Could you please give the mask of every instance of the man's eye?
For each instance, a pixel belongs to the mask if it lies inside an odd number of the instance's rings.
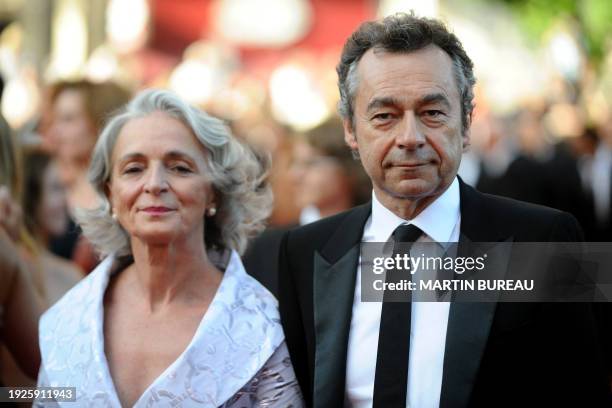
[[[390,113],[379,113],[375,115],[374,115],[372,119],[375,120],[380,121],[384,121],[389,120],[393,118],[393,115]]]
[[[424,115],[431,118],[438,118],[444,115],[444,114],[442,111],[438,110],[428,110],[424,112]]]

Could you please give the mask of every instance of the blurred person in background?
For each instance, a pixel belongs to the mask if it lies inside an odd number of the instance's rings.
[[[57,159],[60,177],[66,189],[69,212],[73,218],[75,208],[94,208],[97,204],[97,198],[87,180],[86,174],[97,137],[106,117],[128,101],[131,94],[113,82],[95,83],[85,80],[60,82],[51,87],[50,94],[50,124],[47,130],[47,137]],[[86,241],[78,240],[78,233],[72,222],[68,234],[61,238],[53,239],[51,243],[53,252],[74,260],[84,272],[90,272],[98,262],[90,245]]]
[[[371,183],[360,164],[354,158],[344,142],[342,124],[339,119],[331,119],[309,131],[295,141],[293,152],[293,161],[291,169],[291,174],[294,185],[294,195],[296,203],[301,210],[300,219],[300,226],[315,221],[321,218],[333,215],[369,201],[371,193]]]
[[[590,178],[588,188],[590,202],[592,203],[593,219],[594,221],[592,226],[587,232],[588,239],[594,241],[612,241],[612,111],[609,111],[606,116],[597,127],[598,142],[594,153],[590,167]]]
[[[593,164],[595,155],[599,142],[598,132],[595,126],[589,125],[584,128],[582,133],[577,137],[568,138],[565,142],[566,154],[571,155],[572,162],[573,167],[572,172],[576,173],[579,180],[578,193],[577,195],[574,186],[568,186],[567,190],[563,190],[560,182],[557,182],[559,187],[557,190],[560,197],[559,201],[568,208],[566,211],[572,212],[578,219],[583,227],[586,241],[597,241],[599,236],[597,225],[594,202],[593,179]],[[570,160],[566,160],[568,168]],[[563,157],[560,153],[559,157]]]
[[[594,151],[594,136],[591,129],[586,128],[583,120],[577,120],[580,116],[577,107],[573,107],[576,119],[579,124],[577,128],[578,134],[551,135],[546,155],[539,155],[539,162],[544,168],[545,183],[542,187],[544,199],[543,204],[570,213],[576,217],[585,232],[586,241],[590,239],[589,231],[593,221],[594,216],[590,199],[588,195],[588,180],[591,176],[586,172],[590,169],[590,165]]]
[[[37,324],[41,309],[31,278],[19,254],[19,249],[0,222],[0,345],[5,346],[8,352],[17,363],[20,369],[30,378],[36,378],[40,361],[40,356],[38,348]],[[9,380],[6,384],[4,378],[0,378],[0,386],[7,385],[30,385],[29,383],[11,384]],[[0,366],[4,365],[6,361],[0,360]]]
[[[48,153],[38,150],[30,150],[24,156],[24,182],[23,207],[25,224],[30,234],[34,237],[41,266],[43,270],[47,301],[49,305],[54,304],[64,293],[78,282],[83,276],[82,271],[73,263],[50,252],[49,247],[50,239],[66,233],[69,221],[67,209],[65,190],[60,180],[58,165]]]
[[[21,220],[21,210],[16,196],[20,190],[19,162],[10,129],[4,118],[0,116],[0,345],[6,348],[0,361],[0,367],[3,373],[0,382],[6,385],[31,385],[27,383],[12,383],[5,378],[6,356],[15,360],[19,368],[30,378],[35,378],[40,362],[40,356],[38,348],[37,324],[42,308],[41,288],[35,288],[33,276],[33,268],[25,254],[24,247],[28,248],[27,239]]]
[[[50,252],[48,248],[49,239],[53,236],[59,236],[65,233],[68,223],[65,192],[60,181],[56,164],[48,154],[41,151],[32,150],[26,151],[23,157],[23,187],[22,202],[23,222],[27,230],[28,236],[32,237],[31,243],[32,249],[27,252],[27,258],[34,267],[30,269],[41,273],[37,278],[42,284],[42,289],[38,292],[44,299],[44,309],[56,302],[64,293],[78,282],[83,274],[74,264]],[[12,384],[24,384],[35,385],[34,377],[23,372],[13,358],[4,349],[3,354],[4,365],[2,369],[3,376]]]
[[[94,83],[83,80],[72,82],[61,82],[54,85],[51,91],[52,116],[49,136],[54,143],[55,151],[58,161],[61,178],[67,189],[69,208],[93,208],[98,205],[96,195],[87,181],[86,174],[94,147],[100,130],[106,117],[125,104],[129,99],[129,93],[114,83]]]
[[[585,229],[589,222],[589,211],[582,185],[578,159],[583,154],[578,145],[584,139],[571,138],[567,137],[556,141],[544,124],[547,108],[542,105],[526,105],[510,116],[500,119],[490,112],[476,112],[472,127],[472,149],[464,155],[459,172],[464,181],[481,191],[547,206],[569,212],[576,217]]]
[[[239,257],[245,246],[249,235],[259,230],[270,211],[271,195],[265,179],[267,165],[249,149],[234,138],[222,122],[189,105],[168,91],[150,90],[141,93],[106,125],[95,148],[89,173],[92,184],[102,203],[97,209],[78,212],[84,233],[106,258],[97,268],[43,315],[40,322],[41,366],[38,386],[69,386],[77,388],[77,404],[84,406],[95,404],[144,407],[163,402],[170,405],[217,407],[265,406],[270,407],[301,407],[303,403],[280,327],[277,301],[262,285],[246,274]],[[71,361],[68,366],[57,361]]]
[[[274,196],[274,203],[272,213],[268,221],[269,225],[275,227],[282,227],[293,224],[299,215],[299,209],[296,205],[293,194],[289,193],[292,189],[294,183],[290,174],[292,155],[292,138],[287,127],[279,124],[268,117],[269,113],[261,112],[262,117],[258,116],[254,118],[244,118],[230,123],[233,133],[239,138],[246,141],[249,145],[263,152],[268,152],[271,157],[271,167],[269,171],[269,180]]]
[[[292,197],[300,211],[299,225],[304,225],[341,212],[369,201],[371,194],[371,183],[360,164],[354,157],[344,141],[342,124],[339,119],[333,118],[296,137],[293,144],[293,155],[290,173],[292,184]],[[281,239],[284,232],[297,225],[275,228],[269,228],[251,242],[243,259],[248,272],[276,295],[278,288],[278,253]]]
[[[530,112],[522,111],[508,118],[500,118],[491,112],[478,112],[474,117],[474,122],[472,126],[472,135],[473,143],[469,152],[465,155],[466,161],[461,163],[459,174],[468,183],[480,191],[534,203],[542,204],[544,200],[542,189],[544,182],[543,168],[524,150],[523,143],[531,148],[533,153],[542,146],[541,134],[539,129],[534,122]]]

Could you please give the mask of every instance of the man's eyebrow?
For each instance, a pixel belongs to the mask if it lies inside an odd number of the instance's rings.
[[[446,109],[451,109],[451,104],[447,97],[442,93],[432,93],[424,95],[419,101],[418,104],[420,105],[424,105],[436,103],[442,103]],[[369,112],[375,109],[382,107],[386,107],[395,106],[399,104],[399,103],[395,98],[391,97],[379,97],[381,98],[376,98],[370,101],[365,112]]]
[[[385,107],[397,105],[397,101],[395,98],[389,97],[379,97],[381,98],[376,98],[370,101],[368,105],[367,106],[366,112],[382,107]]]
[[[428,94],[422,97],[420,101],[420,105],[424,105],[436,103],[440,103],[444,105],[447,109],[451,109],[451,105],[449,100],[448,99],[444,94],[440,93],[431,93],[433,94]]]

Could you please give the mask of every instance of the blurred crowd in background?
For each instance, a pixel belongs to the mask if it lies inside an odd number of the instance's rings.
[[[97,265],[98,259],[71,219],[76,208],[94,208],[98,201],[86,178],[90,155],[105,118],[128,101],[135,91],[148,87],[166,87],[228,122],[236,136],[272,155],[271,183],[276,197],[269,227],[279,228],[311,222],[368,201],[372,195],[369,180],[344,143],[342,124],[334,110],[338,99],[335,69],[343,42],[360,22],[407,10],[444,19],[461,40],[475,63],[477,86],[476,107],[471,128],[471,149],[463,157],[459,176],[480,190],[569,211],[579,220],[589,241],[612,241],[612,4],[607,0],[499,0],[493,1],[381,0],[0,0],[0,72],[2,79],[0,134],[0,227],[5,228],[28,263],[37,292],[48,306]],[[23,384],[27,381],[3,354],[1,378],[5,384]]]

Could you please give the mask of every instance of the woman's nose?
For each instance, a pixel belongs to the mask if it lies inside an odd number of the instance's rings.
[[[153,166],[150,167],[148,176],[145,182],[144,188],[146,192],[156,195],[168,190],[168,184],[165,171],[161,166]]]

